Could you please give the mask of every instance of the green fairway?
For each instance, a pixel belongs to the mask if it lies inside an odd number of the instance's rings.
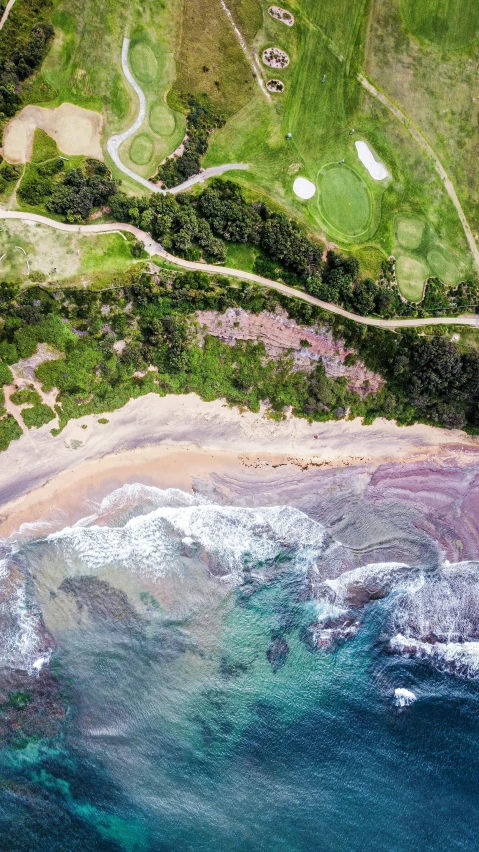
[[[412,217],[398,216],[395,221],[395,229],[397,242],[403,248],[411,250],[418,249],[423,239],[426,224],[425,220],[418,217]]]
[[[444,283],[449,286],[453,286],[458,283],[463,275],[463,270],[462,265],[454,255],[448,254],[440,247],[434,246],[429,251],[427,255],[427,261],[433,273]]]
[[[478,37],[479,31],[479,3],[475,0],[401,0],[401,9],[407,29],[417,37],[436,42],[444,48],[454,50],[462,47]]]
[[[167,107],[163,102],[159,101],[151,107],[149,115],[149,123],[152,130],[160,136],[167,137],[174,133],[176,127],[175,114],[172,110]]]
[[[129,149],[129,157],[136,165],[145,165],[149,163],[152,158],[154,150],[154,142],[150,135],[143,133],[141,133],[134,136]]]
[[[422,261],[407,255],[400,255],[396,260],[396,276],[400,290],[404,297],[413,302],[418,302],[422,300],[425,282],[429,274],[428,267]]]
[[[319,176],[320,197],[319,202],[322,217],[336,230],[347,237],[358,237],[367,230],[372,214],[370,194],[367,186],[360,176],[345,164],[341,166],[334,164],[324,169]]]
[[[130,47],[129,58],[130,67],[134,77],[141,83],[149,84],[153,82],[157,76],[158,70],[158,63],[154,53],[150,46],[143,42],[137,42]]]

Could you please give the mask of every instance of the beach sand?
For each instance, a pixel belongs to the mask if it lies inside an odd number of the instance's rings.
[[[308,468],[334,468],[349,467],[373,469],[386,462],[437,461],[453,454],[455,464],[469,463],[479,450],[479,444],[462,432],[444,430],[422,425],[401,427],[379,418],[372,426],[363,426],[360,420],[320,423],[312,423],[290,416],[277,423],[261,413],[241,412],[222,401],[204,402],[195,394],[163,397],[151,394],[129,402],[124,408],[106,415],[109,423],[101,424],[97,415],[70,422],[59,436],[51,437],[49,424],[38,430],[30,430],[0,455],[0,536],[8,535],[22,523],[48,519],[56,526],[78,519],[116,487],[133,482],[191,490],[196,479],[207,479],[213,473],[254,481],[260,476],[263,481],[291,471],[292,475]]]

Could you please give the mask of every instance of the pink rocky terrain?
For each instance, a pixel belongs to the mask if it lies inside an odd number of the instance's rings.
[[[310,371],[320,360],[324,364],[326,375],[333,378],[346,377],[350,389],[357,392],[363,396],[379,390],[383,384],[383,379],[371,371],[360,361],[350,366],[344,365],[344,359],[352,352],[341,339],[335,340],[330,330],[326,328],[301,326],[287,316],[285,312],[251,314],[241,308],[229,308],[222,315],[215,311],[201,311],[196,314],[196,320],[205,331],[232,346],[239,340],[262,341],[269,357],[278,358],[288,352],[292,354],[297,370]]]

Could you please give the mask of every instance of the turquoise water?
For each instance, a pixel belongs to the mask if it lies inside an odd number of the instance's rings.
[[[479,774],[478,691],[474,665],[475,564],[437,572],[396,568],[390,593],[355,610],[356,632],[321,650],[312,648],[310,629],[331,605],[313,585],[324,564],[333,565],[336,545],[321,525],[296,510],[251,510],[216,506],[178,493],[147,490],[114,496],[106,511],[96,513],[80,526],[35,539],[31,531],[7,559],[27,579],[23,603],[10,587],[1,615],[9,672],[21,662],[33,696],[31,705],[41,719],[52,712],[34,692],[52,671],[52,695],[66,710],[53,733],[31,736],[19,709],[0,751],[0,848],[7,850],[170,850],[327,852],[477,850]],[[391,640],[401,629],[411,641],[419,618],[425,619],[424,587],[436,608],[434,618],[426,614],[438,635],[436,656],[392,654]],[[462,645],[461,665],[455,670],[439,647]],[[394,692],[405,687],[417,698],[409,707],[398,707]],[[372,577],[392,571],[384,565],[368,571]],[[456,642],[459,627],[467,632]],[[439,636],[441,624],[449,639]]]

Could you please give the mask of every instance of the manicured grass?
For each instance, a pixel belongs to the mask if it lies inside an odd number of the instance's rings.
[[[477,0],[401,0],[401,9],[406,27],[416,36],[436,43],[447,50],[454,50],[464,46],[477,37],[479,26],[479,5]]]
[[[152,158],[154,150],[154,140],[148,135],[144,133],[140,133],[135,136],[132,141],[129,150],[129,158],[135,163],[139,165],[144,165],[150,162]]]
[[[158,72],[158,63],[154,53],[150,46],[143,42],[139,41],[131,46],[129,54],[129,61],[131,70],[134,76],[140,83],[149,84],[153,82],[157,76]]]
[[[396,260],[396,273],[398,284],[402,294],[409,300],[413,302],[420,302],[423,296],[424,285],[429,273],[427,265],[420,260],[406,255],[400,255]]]
[[[149,113],[149,123],[152,130],[159,135],[165,137],[169,136],[175,131],[176,125],[175,115],[174,111],[168,108],[163,102],[159,101],[152,106]]]
[[[395,222],[396,238],[399,245],[403,248],[413,250],[419,248],[423,239],[426,224],[425,220],[418,217],[414,217],[398,216]]]
[[[464,271],[456,256],[445,252],[440,246],[433,246],[429,251],[427,255],[427,261],[432,271],[441,281],[447,285],[452,286],[458,283],[462,276]]]
[[[358,174],[345,164],[340,166],[335,164],[324,169],[319,176],[319,187],[320,193],[319,202],[323,218],[333,226],[338,232],[343,234],[347,237],[356,237],[366,232],[371,216],[371,203],[367,185]]]
[[[477,69],[479,62],[479,39],[472,40],[459,50],[448,49],[476,34],[479,28],[479,4],[473,0],[373,0],[365,66],[368,77],[398,105],[423,134],[436,152],[453,183],[473,232],[479,232],[479,184],[477,180],[477,135],[472,129],[477,127],[477,104],[471,93],[477,91]],[[450,211],[449,204],[438,205],[437,178],[432,181],[414,181],[414,193],[420,203],[411,209],[411,213],[423,215],[434,228],[440,242],[452,246],[470,275],[471,257],[457,213]]]
[[[41,163],[47,160],[56,158],[60,154],[56,143],[43,129],[36,128],[34,132],[32,158],[32,162],[37,163]]]
[[[144,177],[149,177],[156,172],[158,164],[179,145],[183,138],[186,125],[185,116],[171,109],[163,100],[161,96],[173,82],[175,71],[173,58],[165,41],[153,41],[149,32],[142,29],[137,31],[131,41],[129,55],[130,69],[142,88],[147,101],[147,110],[145,120],[140,130],[131,143],[125,143],[121,150],[121,157],[125,164]]]

